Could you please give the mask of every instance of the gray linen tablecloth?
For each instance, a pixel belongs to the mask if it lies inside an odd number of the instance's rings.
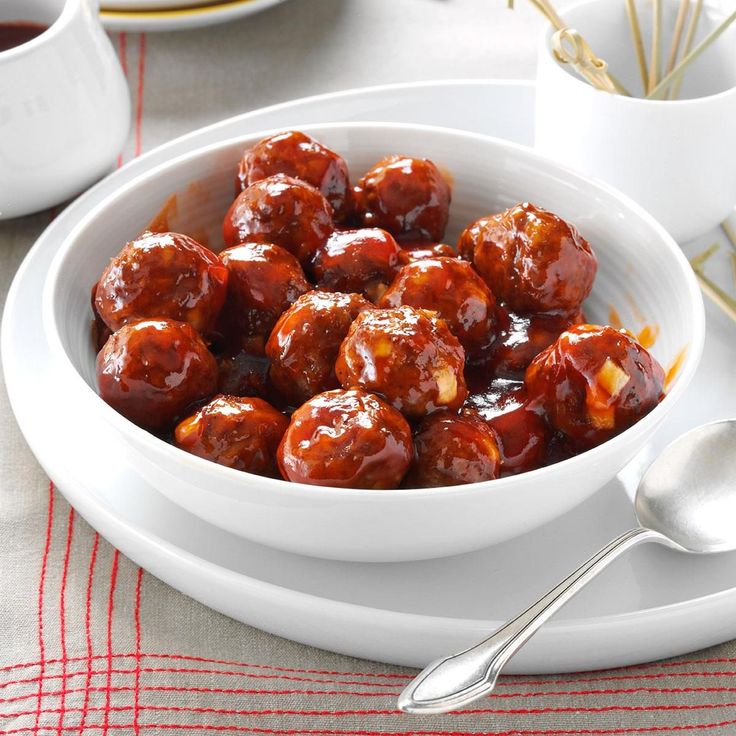
[[[409,674],[408,670],[352,659],[305,647],[239,624],[198,604],[139,569],[96,534],[55,491],[29,451],[15,423],[3,389],[0,400],[0,734],[147,733],[233,732],[275,734],[599,734],[699,732],[705,735],[736,732],[736,646],[731,643],[669,662],[613,671],[551,677],[507,677],[497,693],[460,714],[422,718],[396,713],[395,698]],[[534,66],[534,35],[541,22],[528,7],[509,13],[501,0],[293,0],[260,15],[220,27],[173,34],[112,34],[128,73],[135,117],[123,161],[196,127],[254,108],[314,93],[387,82],[466,77],[532,77]],[[42,214],[0,224],[0,298],[4,299],[16,268],[52,215]]]

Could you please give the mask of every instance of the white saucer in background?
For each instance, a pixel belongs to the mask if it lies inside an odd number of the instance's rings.
[[[645,461],[676,435],[699,423],[736,414],[736,396],[729,380],[736,357],[736,326],[709,305],[706,344],[702,364],[687,393],[649,447],[616,480],[566,516],[513,541],[468,555],[425,562],[380,565],[332,562],[295,556],[250,543],[198,520],[149,487],[128,466],[115,437],[96,426],[80,437],[67,438],[62,430],[66,408],[49,410],[37,386],[53,385],[47,348],[40,321],[40,296],[47,267],[58,246],[80,218],[109,193],[153,165],[198,146],[261,129],[346,120],[375,120],[422,123],[456,127],[530,143],[533,126],[534,89],[532,84],[479,81],[388,86],[320,96],[252,112],[192,133],[134,160],[96,186],[59,215],[39,239],[18,272],[7,299],[2,332],[3,367],[11,402],[25,437],[49,475],[87,521],[131,559],[176,588],[219,611],[270,632],[308,644],[356,656],[400,664],[424,665],[431,659],[476,641],[537,597],[610,538],[634,523],[629,499]],[[543,673],[612,667],[676,655],[736,637],[736,553],[704,557],[679,555],[654,546],[637,549],[594,582],[535,637],[513,661],[509,672]],[[708,244],[720,236],[714,232],[703,237],[701,244]],[[699,248],[697,243],[687,247],[689,256]]]
[[[285,0],[220,0],[220,2],[203,2],[203,0],[103,0],[100,18],[104,27],[110,31],[151,32],[180,30],[207,26],[226,22],[257,13],[284,1]]]

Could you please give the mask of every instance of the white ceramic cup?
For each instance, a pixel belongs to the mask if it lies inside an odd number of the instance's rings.
[[[22,20],[48,25],[47,31],[28,42],[0,53],[0,220],[20,216],[58,204],[82,191],[111,168],[126,138],[130,123],[130,103],[127,85],[114,50],[98,19],[98,9],[95,0],[0,0],[0,23]]]
[[[736,205],[736,23],[687,70],[678,100],[656,101],[611,94],[597,90],[579,78],[571,68],[556,61],[550,50],[551,29],[545,32],[539,47],[537,75],[535,145],[540,152],[614,185],[646,208],[680,243],[693,238],[720,224]],[[560,11],[565,22],[584,36],[598,56],[608,61],[610,69],[634,95],[642,95],[642,84],[623,0],[587,0]],[[679,0],[666,0],[663,4],[663,67],[668,56]],[[699,25],[696,44],[725,17],[716,2],[706,1]],[[640,22],[648,53],[652,22],[651,0],[637,0]]]

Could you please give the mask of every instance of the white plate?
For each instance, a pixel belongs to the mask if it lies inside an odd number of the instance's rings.
[[[180,9],[207,5],[212,4],[206,0],[101,0],[100,6],[103,11],[138,11],[161,10],[176,10]]]
[[[180,30],[213,25],[230,21],[260,12],[285,0],[224,0],[220,2],[207,3],[202,0],[110,0],[102,3],[100,18],[103,25],[109,31],[151,32]]]
[[[533,86],[526,84],[474,81],[392,86],[311,98],[250,113],[188,135],[128,164],[71,205],[42,235],[17,274],[6,303],[2,340],[5,375],[13,408],[31,448],[67,498],[90,523],[130,558],[173,586],[216,609],[255,626],[298,641],[352,655],[401,664],[419,665],[478,639],[536,597],[599,546],[634,521],[628,497],[649,455],[686,428],[711,419],[736,415],[736,398],[731,380],[736,353],[736,327],[709,306],[704,360],[689,390],[651,446],[611,484],[563,518],[505,544],[468,555],[426,562],[377,565],[321,561],[278,552],[246,541],[201,522],[146,486],[127,466],[114,441],[101,431],[68,439],[59,429],[64,416],[49,415],[37,386],[53,385],[40,320],[40,295],[48,263],[71,228],[104,196],[148,167],[192,148],[263,128],[352,119],[369,119],[454,126],[529,143],[533,124]],[[512,672],[540,673],[611,667],[673,655],[736,637],[736,553],[707,558],[681,556],[663,549],[643,547],[612,567],[537,635],[514,661]]]

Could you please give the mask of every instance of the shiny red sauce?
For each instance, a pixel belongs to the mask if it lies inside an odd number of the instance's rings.
[[[0,52],[22,45],[42,34],[47,28],[47,26],[27,21],[15,21],[0,23]]]

